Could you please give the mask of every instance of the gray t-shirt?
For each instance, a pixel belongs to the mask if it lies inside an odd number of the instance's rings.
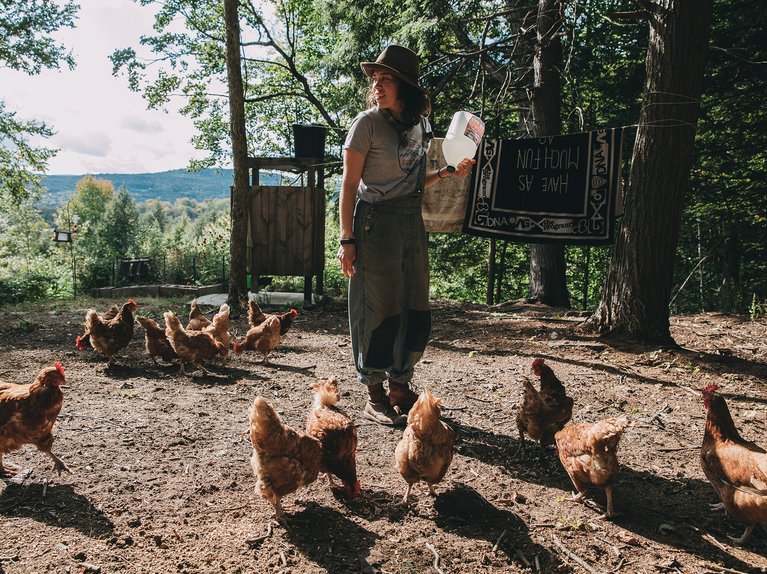
[[[426,118],[405,132],[402,139],[397,130],[397,124],[388,111],[372,108],[359,114],[353,121],[344,144],[344,149],[349,148],[363,155],[365,159],[361,181],[357,194],[359,199],[372,203],[413,195],[422,192],[425,166],[425,155],[432,135],[430,124]]]

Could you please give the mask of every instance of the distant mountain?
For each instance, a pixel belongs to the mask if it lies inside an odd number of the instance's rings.
[[[232,169],[206,169],[195,172],[189,172],[182,169],[154,173],[132,174],[92,174],[93,178],[111,180],[116,190],[124,185],[136,202],[140,203],[152,199],[166,200],[172,203],[178,198],[189,198],[202,201],[229,197],[229,191],[233,181]],[[42,185],[48,189],[48,194],[41,199],[43,204],[58,205],[75,192],[76,184],[85,175],[48,175],[42,179]],[[261,172],[261,185],[280,185],[280,174]]]

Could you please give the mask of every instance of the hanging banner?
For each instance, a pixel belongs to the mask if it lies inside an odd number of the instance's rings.
[[[620,215],[621,159],[622,128],[542,138],[507,140],[483,140],[470,186],[463,231],[473,235],[536,243],[558,243],[576,245],[605,245],[613,242],[616,213]]]

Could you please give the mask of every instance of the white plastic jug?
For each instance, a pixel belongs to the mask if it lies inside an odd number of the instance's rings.
[[[447,163],[447,170],[451,172],[455,171],[457,164],[465,158],[473,158],[484,133],[485,125],[481,119],[467,111],[458,111],[454,115],[442,146],[443,154]]]

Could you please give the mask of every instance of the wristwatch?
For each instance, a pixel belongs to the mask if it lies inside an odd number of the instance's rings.
[[[356,240],[353,236],[348,238],[344,238],[340,239],[340,245],[356,244]]]

